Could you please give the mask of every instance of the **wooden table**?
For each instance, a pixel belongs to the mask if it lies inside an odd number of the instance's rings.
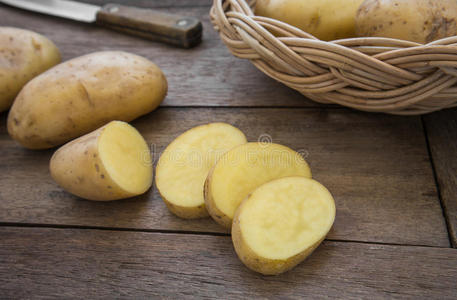
[[[26,28],[45,34],[59,46],[65,60],[94,51],[118,49],[146,56],[162,68],[169,81],[169,94],[159,109],[133,122],[151,145],[155,162],[166,145],[182,132],[198,124],[221,121],[238,126],[253,142],[266,133],[274,141],[304,152],[316,178],[328,187],[335,197],[337,208],[336,222],[328,237],[312,256],[290,272],[274,277],[261,276],[248,270],[236,257],[229,234],[210,219],[182,220],[169,213],[155,188],[141,197],[107,203],[86,201],[68,194],[55,184],[49,175],[48,162],[54,150],[40,151],[26,150],[9,138],[6,128],[6,113],[0,114],[0,298],[144,298],[153,296],[174,297],[273,298],[334,298],[457,298],[457,142],[457,110],[448,110],[424,116],[404,117],[359,112],[341,107],[318,105],[264,75],[249,63],[231,56],[209,23],[210,0],[112,1],[200,17],[204,24],[204,42],[192,50],[178,49],[113,32],[97,27],[0,6],[0,25]],[[92,0],[100,5],[109,1]]]

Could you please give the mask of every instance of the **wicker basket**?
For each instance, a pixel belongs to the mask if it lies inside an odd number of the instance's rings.
[[[457,37],[446,38],[424,45],[402,40],[370,37],[366,38],[353,38],[328,42],[322,41],[301,30],[282,22],[252,14],[255,1],[235,0],[214,0],[210,13],[211,21],[232,54],[239,58],[248,59],[259,69],[269,76],[298,91],[310,99],[322,103],[334,103],[365,111],[407,115],[421,114],[457,106]]]

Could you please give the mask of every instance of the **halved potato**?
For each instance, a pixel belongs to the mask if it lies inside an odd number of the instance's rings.
[[[244,134],[238,129],[228,124],[222,123],[212,123],[210,124],[198,126],[185,132],[178,137],[165,149],[158,162],[156,169],[156,185],[163,199],[170,211],[180,217],[189,219],[209,216],[204,201],[204,183],[209,171],[216,162],[219,157],[227,151],[234,147],[247,142]]]
[[[209,213],[214,220],[226,228],[230,228],[235,211],[238,206],[254,189],[263,184],[274,179],[289,176],[302,176],[311,178],[311,172],[309,166],[300,154],[288,147],[272,143],[260,143],[254,142],[239,146],[225,153],[218,161],[208,176],[205,186],[205,202]]]
[[[94,131],[64,145],[55,152],[50,161],[50,169],[53,179],[62,187],[69,192],[85,199],[106,201],[126,198],[142,194],[151,187],[153,174],[149,148],[145,140],[137,130],[127,123],[120,121],[113,121]]]
[[[335,205],[333,197],[327,189],[317,181],[303,177],[286,177],[271,181],[259,187],[238,207],[233,221],[232,238],[235,249],[240,259],[248,268],[266,275],[274,275],[282,273],[294,267],[306,258],[323,240],[331,228],[335,217]]]

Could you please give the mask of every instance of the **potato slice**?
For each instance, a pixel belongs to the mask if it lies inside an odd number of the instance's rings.
[[[208,176],[205,186],[205,202],[209,213],[215,221],[227,228],[231,227],[233,217],[238,206],[254,189],[263,184],[274,179],[289,176],[302,176],[311,178],[311,172],[308,165],[301,155],[288,147],[272,143],[259,143],[255,142],[245,144],[237,147],[226,153],[220,158]]]
[[[53,179],[62,187],[69,192],[85,199],[105,201],[121,199],[143,194],[151,187],[153,174],[149,148],[145,140],[137,130],[127,123],[120,121],[113,121],[94,131],[64,145],[55,152],[50,161],[50,169]]]
[[[323,185],[314,180],[302,177],[287,177],[271,181],[257,188],[238,208],[234,218],[232,230],[232,238],[236,252],[241,260],[248,268],[266,275],[274,275],[282,273],[294,267],[306,258],[323,240],[331,228],[335,217],[335,205],[333,197]]]
[[[205,206],[203,193],[204,183],[209,171],[222,154],[234,147],[247,142],[244,134],[238,129],[228,124],[222,123],[212,123],[210,124],[198,126],[185,132],[178,137],[165,149],[158,162],[156,169],[156,185],[164,201],[171,212],[180,217],[189,219],[196,218],[207,217],[208,213]]]

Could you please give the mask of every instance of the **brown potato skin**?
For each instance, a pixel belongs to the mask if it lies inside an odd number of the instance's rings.
[[[365,0],[360,6],[357,12],[356,19],[356,34],[359,36],[371,36],[393,38],[411,41],[423,44],[447,37],[457,35],[457,1],[451,0]]]
[[[7,110],[12,104],[15,98],[26,83],[36,76],[61,62],[61,56],[59,51],[55,44],[47,38],[39,34],[32,31],[10,27],[0,27],[0,112]]]
[[[209,173],[204,185],[204,197],[206,209],[209,215],[210,216],[220,225],[228,229],[230,229],[232,225],[232,219],[229,218],[217,208],[211,195],[213,194],[210,191],[210,186],[213,170],[214,172],[214,165],[213,167]]]
[[[285,260],[278,260],[268,259],[257,255],[248,245],[243,237],[240,226],[239,216],[243,206],[246,201],[251,196],[248,196],[240,205],[236,210],[231,228],[231,234],[233,245],[238,256],[245,266],[254,271],[266,275],[277,275],[285,272],[296,266],[312,253],[326,237],[323,238],[304,251],[293,256]]]
[[[103,126],[95,131],[80,137],[60,147],[53,155],[50,161],[50,172],[53,179],[64,189],[72,194],[88,200],[107,201],[121,199],[131,197],[136,195],[127,192],[122,189],[111,179],[104,166],[100,158],[98,151],[98,139],[102,133],[106,126]]]
[[[42,149],[54,147],[94,130],[112,120],[118,120],[128,122],[157,108],[167,93],[167,81],[161,70],[154,64],[145,58],[129,53],[117,51],[106,51],[93,53],[67,61],[51,69],[30,81],[22,90],[17,97],[10,111],[8,118],[8,131],[11,137],[26,147],[32,149]]]
[[[279,20],[296,27],[312,35],[319,39],[327,41],[346,38],[350,38],[355,36],[355,22],[354,17],[359,6],[363,0],[283,0],[256,0],[255,14]]]

